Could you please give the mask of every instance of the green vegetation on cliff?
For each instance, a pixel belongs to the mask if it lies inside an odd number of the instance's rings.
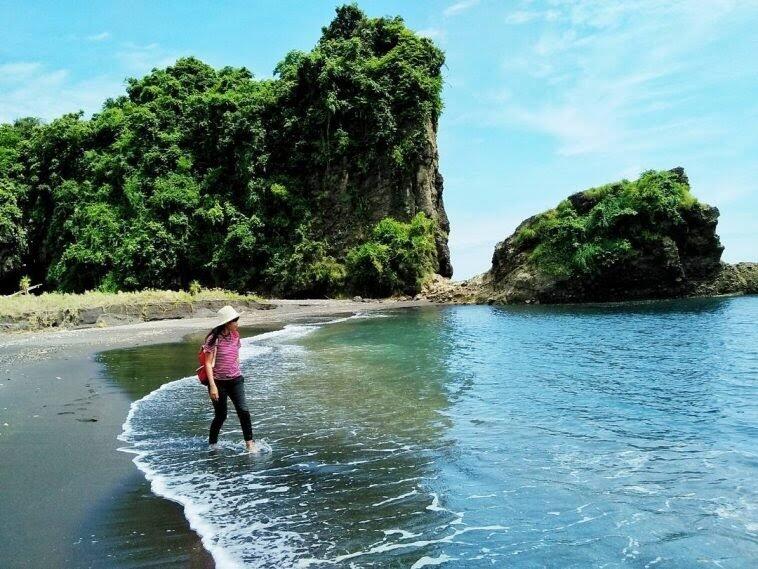
[[[371,240],[348,251],[347,264],[351,289],[369,296],[384,296],[396,291],[413,294],[420,291],[426,276],[433,272],[435,248],[433,223],[420,212],[408,225],[389,218],[383,220],[375,226]]]
[[[68,114],[47,124],[30,117],[0,126],[0,289],[14,290],[22,274],[59,291],[167,289],[185,289],[195,279],[204,285],[290,296],[337,294],[353,289],[367,295],[415,291],[422,276],[437,266],[433,222],[399,206],[398,221],[372,216],[370,179],[413,179],[428,148],[429,125],[436,126],[440,107],[442,53],[430,40],[416,35],[398,18],[367,18],[355,5],[341,6],[312,52],[290,51],[276,68],[274,80],[256,80],[246,68],[215,69],[192,57],[128,82],[125,95],[105,102],[101,111],[88,120],[80,113]],[[334,199],[346,206],[337,212]],[[373,277],[359,272],[371,269]]]
[[[538,215],[523,224],[514,236],[514,243],[517,248],[530,250],[529,260],[546,273],[562,278],[577,276],[594,276],[615,265],[620,265],[669,240],[676,239],[679,229],[686,228],[685,219],[703,206],[691,195],[688,181],[681,170],[655,171],[645,171],[637,181],[624,180],[575,194],[560,203],[556,208]]]

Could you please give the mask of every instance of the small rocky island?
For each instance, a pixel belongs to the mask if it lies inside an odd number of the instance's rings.
[[[720,295],[758,292],[758,263],[727,264],[721,261],[723,247],[716,232],[719,210],[698,200],[691,194],[688,177],[680,167],[667,171],[646,171],[635,181],[624,180],[573,194],[555,208],[529,218],[522,222],[511,236],[496,245],[490,271],[458,283],[438,277],[425,288],[425,296],[432,300],[472,303],[555,303],[596,302]]]

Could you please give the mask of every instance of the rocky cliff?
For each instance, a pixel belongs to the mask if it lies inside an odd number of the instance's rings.
[[[662,172],[647,172],[638,180],[621,182],[573,194],[554,209],[532,217],[521,223],[514,233],[496,246],[490,271],[462,283],[451,283],[439,278],[425,290],[427,298],[457,302],[518,303],[556,303],[614,301],[741,293],[758,294],[758,263],[725,264],[720,260],[723,249],[716,231],[719,213],[717,208],[697,201],[689,192],[689,181],[682,167]]]
[[[154,69],[144,77],[128,79],[125,94],[105,101],[100,112],[87,119],[81,113],[67,114],[47,124],[31,117],[0,126],[0,291],[14,291],[23,276],[49,290],[76,292],[95,290],[188,289],[193,280],[205,286],[286,297],[340,296],[370,289],[367,284],[380,283],[370,294],[417,291],[420,280],[432,271],[449,277],[452,273],[447,240],[449,225],[442,201],[442,179],[439,173],[436,130],[441,111],[443,52],[428,38],[415,33],[398,17],[370,18],[352,3],[339,7],[311,51],[290,50],[275,68],[273,78],[256,79],[247,68],[215,68],[193,57],[183,57],[164,69]],[[375,236],[381,220],[386,234]],[[417,218],[416,235],[407,227]]]
[[[448,244],[448,236],[450,227],[443,200],[443,178],[439,171],[436,121],[430,119],[425,122],[424,135],[417,148],[418,157],[406,172],[400,173],[395,165],[388,159],[377,161],[368,173],[351,166],[350,160],[345,160],[331,177],[331,191],[321,194],[316,208],[322,213],[317,220],[315,229],[318,237],[328,239],[334,247],[335,254],[339,255],[351,247],[369,238],[372,227],[383,218],[390,217],[407,222],[421,211],[436,222],[435,238],[438,266],[435,272],[445,277],[451,277],[453,273]]]

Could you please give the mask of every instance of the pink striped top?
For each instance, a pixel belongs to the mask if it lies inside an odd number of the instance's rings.
[[[239,333],[235,331],[226,336],[220,334],[217,338],[215,344],[210,344],[210,337],[203,345],[203,350],[207,353],[212,352],[215,346],[216,352],[215,363],[213,369],[213,374],[214,380],[220,380],[231,379],[241,375],[239,356],[239,351],[241,344]]]

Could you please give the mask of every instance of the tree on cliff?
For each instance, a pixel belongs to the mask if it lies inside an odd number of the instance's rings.
[[[403,201],[405,183],[429,160],[428,125],[436,125],[442,107],[440,97],[443,54],[430,40],[416,35],[398,18],[367,18],[355,5],[341,6],[312,52],[289,52],[276,68],[274,80],[256,80],[246,68],[215,69],[193,57],[180,58],[173,65],[127,81],[126,94],[106,101],[101,111],[88,120],[80,113],[67,114],[47,124],[28,118],[0,126],[0,287],[12,290],[23,273],[58,290],[134,290],[148,287],[185,289],[193,278],[206,285],[290,295],[335,294],[361,279],[348,273],[359,266],[345,261],[372,239],[378,210],[408,224],[419,210]],[[426,251],[394,251],[393,257],[420,258],[418,269],[394,274],[392,287],[363,293],[414,292],[423,276],[442,262],[433,250],[431,263]],[[425,224],[424,232],[446,240],[446,233],[433,224]],[[416,247],[420,242],[394,240],[394,247]],[[378,179],[396,181],[395,185],[373,183]],[[390,204],[383,209],[374,207],[376,200]]]

